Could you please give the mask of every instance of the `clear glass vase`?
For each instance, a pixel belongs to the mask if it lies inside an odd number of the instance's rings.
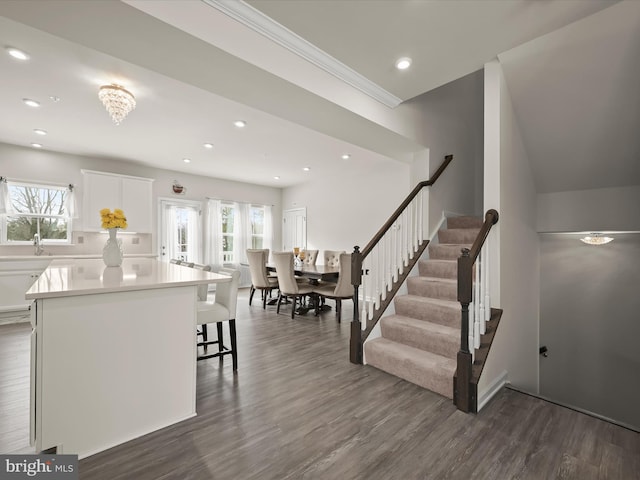
[[[117,267],[121,266],[123,258],[122,241],[116,237],[117,231],[116,227],[108,229],[109,237],[107,240],[103,249],[103,261],[107,267]]]

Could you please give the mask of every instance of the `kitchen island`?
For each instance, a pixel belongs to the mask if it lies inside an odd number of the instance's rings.
[[[82,458],[196,415],[196,305],[198,285],[230,281],[230,277],[146,258],[127,258],[121,267],[105,267],[101,259],[53,260],[25,295],[27,299],[33,300],[31,350],[31,440],[37,451],[55,449],[57,453],[77,454]]]

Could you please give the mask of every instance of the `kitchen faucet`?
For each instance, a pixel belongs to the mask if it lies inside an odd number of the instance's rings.
[[[40,235],[37,233],[35,233],[33,239],[33,244],[35,247],[35,256],[39,256],[44,252],[44,248],[42,246],[40,242],[41,242]]]

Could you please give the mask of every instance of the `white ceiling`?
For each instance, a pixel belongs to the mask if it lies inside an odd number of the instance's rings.
[[[207,3],[193,0],[143,0],[91,2],[60,0],[33,2],[5,0],[0,3],[0,44],[24,48],[33,58],[24,64],[0,55],[0,141],[25,146],[36,140],[55,151],[128,160],[173,170],[283,187],[307,181],[322,173],[343,169],[375,168],[379,162],[409,161],[412,153],[425,147],[392,127],[395,112],[351,85],[250,29]],[[569,0],[550,2],[523,0],[396,1],[261,0],[248,3],[399,99],[406,100],[479,69],[487,61],[500,55],[532,162],[547,158],[552,149],[564,152],[563,135],[537,135],[535,129],[554,123],[529,111],[543,98],[552,106],[558,103],[555,94],[540,93],[532,79],[542,75],[550,56],[540,57],[530,41],[542,35],[559,71],[567,64],[567,79],[558,85],[546,80],[541,86],[565,90],[574,62],[593,62],[593,55],[579,43],[599,40],[592,34],[544,35],[617,3],[606,0]],[[119,81],[135,94],[139,105],[120,126],[113,125],[96,96],[99,85]],[[632,15],[622,38],[607,23],[607,48],[617,50],[623,40],[631,47],[612,59],[604,50],[595,59],[609,58],[606,69],[616,65],[637,46],[630,30],[636,17]],[[403,54],[415,60],[409,72],[394,71],[393,61]],[[545,191],[565,186],[552,184],[537,171],[538,187]],[[41,109],[27,109],[21,101],[24,96],[42,101]],[[578,42],[569,53],[552,42]],[[627,121],[637,120],[637,102],[628,109]],[[240,131],[231,124],[236,119],[247,120],[248,126]],[[35,127],[50,132],[44,139],[32,134]],[[210,152],[201,146],[206,141],[216,145]],[[49,95],[60,96],[60,103],[49,102]],[[348,162],[339,157],[345,152],[353,156]],[[187,165],[181,161],[186,156],[193,161]],[[637,65],[638,54],[629,61]],[[583,95],[594,96],[585,87]]]

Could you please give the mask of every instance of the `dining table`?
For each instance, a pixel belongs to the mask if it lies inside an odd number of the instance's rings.
[[[308,278],[310,282],[316,284],[320,281],[336,282],[339,275],[339,266],[317,265],[306,265],[294,265],[294,271],[295,275]],[[268,272],[276,272],[275,264],[267,264],[266,266]]]
[[[316,285],[321,281],[328,282],[337,282],[339,274],[339,266],[294,264],[294,273],[296,276],[308,278],[310,283]],[[297,314],[305,314],[310,310],[315,310],[315,302],[320,300],[315,296],[311,296],[310,301],[307,305],[301,306],[297,309]],[[331,310],[331,306],[323,304],[318,307],[318,311],[326,311]],[[266,264],[267,272],[276,272],[275,264]],[[269,304],[276,303],[273,299]]]

